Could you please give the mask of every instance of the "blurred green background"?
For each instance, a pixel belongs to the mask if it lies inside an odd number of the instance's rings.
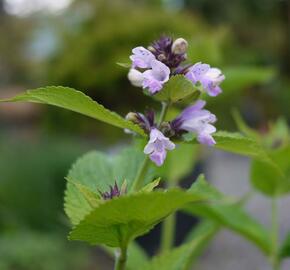
[[[107,107],[124,115],[131,110],[143,111],[147,107],[157,108],[158,104],[143,95],[141,90],[130,86],[126,76],[127,70],[117,65],[116,62],[129,62],[130,49],[139,45],[145,46],[162,34],[186,38],[189,43],[188,57],[193,62],[206,62],[223,70],[227,78],[223,85],[224,93],[213,100],[208,99],[208,107],[218,118],[217,126],[221,129],[236,130],[230,108],[238,108],[246,120],[252,127],[262,130],[267,129],[267,123],[283,116],[289,123],[290,117],[290,5],[288,0],[237,0],[233,1],[219,0],[116,0],[112,1],[100,0],[0,0],[0,97],[8,97],[24,90],[46,85],[63,85],[82,90]],[[70,112],[52,108],[26,104],[4,104],[0,108],[0,270],[90,269],[95,258],[95,251],[77,243],[71,243],[66,240],[69,225],[62,208],[66,174],[71,163],[81,154],[92,148],[112,151],[129,140],[121,131]]]

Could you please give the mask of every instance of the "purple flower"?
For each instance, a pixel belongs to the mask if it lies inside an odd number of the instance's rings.
[[[132,50],[133,55],[129,56],[133,63],[132,64],[133,69],[134,68],[151,68],[151,62],[156,59],[154,55],[148,50],[143,47],[139,46],[141,47],[137,47]]]
[[[225,78],[220,69],[216,68],[212,68],[207,64],[203,64],[199,62],[200,63],[197,63],[191,67],[189,69],[185,76],[195,84],[195,83],[200,82],[207,93],[211,96],[216,96],[222,92],[221,88],[219,86],[220,84]]]
[[[138,87],[142,87],[143,82],[144,80],[143,73],[137,70],[138,69],[131,68],[127,76],[128,76],[128,78],[132,85]]]
[[[151,60],[151,68],[153,69],[146,70],[143,74],[143,82],[142,84],[143,88],[148,88],[149,92],[152,94],[154,94],[162,89],[164,83],[168,81],[169,80],[170,70],[166,65],[161,62],[157,60],[153,60],[152,62]]]
[[[158,166],[160,166],[163,164],[167,154],[167,150],[172,150],[175,148],[175,144],[170,141],[169,138],[165,137],[162,132],[155,128],[153,128],[150,133],[150,139],[144,149],[144,153],[150,155],[150,159]]]
[[[205,144],[210,146],[216,144],[214,138],[210,135],[216,131],[216,128],[212,125],[210,125],[216,121],[216,116],[208,111],[203,109],[206,103],[205,101],[199,100],[192,106],[186,108],[178,117],[171,122],[171,128],[178,132],[182,130],[184,131],[193,132],[197,134],[197,139],[201,144]]]

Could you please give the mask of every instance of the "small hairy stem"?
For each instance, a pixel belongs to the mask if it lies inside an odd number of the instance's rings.
[[[133,191],[137,191],[142,187],[144,180],[146,174],[149,166],[150,164],[150,160],[148,156],[146,156],[140,168],[134,181],[132,189]]]
[[[161,241],[161,253],[163,253],[169,250],[173,247],[175,238],[176,217],[176,213],[173,213],[164,220],[162,224]],[[170,180],[172,181],[167,182],[167,188],[174,187],[177,185],[177,181]]]
[[[279,270],[280,268],[280,261],[278,252],[279,232],[278,214],[277,199],[274,197],[272,200],[272,225],[271,232],[272,248],[271,261],[273,269],[274,270]]]
[[[125,270],[126,266],[127,256],[127,246],[123,246],[125,247],[122,247],[116,251],[115,268],[113,269],[118,270]]]
[[[158,127],[160,127],[160,126],[165,119],[169,106],[169,103],[165,102],[163,102],[162,105],[162,107],[159,120],[158,123]]]

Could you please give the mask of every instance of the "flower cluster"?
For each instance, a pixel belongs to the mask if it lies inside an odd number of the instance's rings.
[[[141,87],[151,95],[158,93],[172,76],[178,75],[182,75],[196,86],[201,86],[202,90],[210,96],[216,96],[222,92],[220,85],[225,78],[220,69],[211,67],[210,65],[199,62],[195,64],[186,63],[188,43],[185,39],[181,38],[174,40],[172,38],[164,36],[150,45],[147,49],[141,46],[133,49],[130,58],[132,64],[128,74],[128,78],[132,84],[137,87]],[[216,120],[216,116],[204,108],[206,102],[202,100],[197,100],[194,104],[184,109],[179,116],[169,122],[155,123],[155,115],[154,111],[150,111],[144,114],[138,113],[128,113],[127,118],[140,126],[149,134],[150,138],[148,143],[144,149],[144,153],[149,155],[151,160],[158,166],[162,165],[166,157],[167,151],[175,149],[175,145],[169,138],[180,137],[183,133],[190,132],[194,133],[199,143],[211,146],[216,143],[212,135],[217,129],[212,125]],[[174,91],[179,91],[179,88]]]

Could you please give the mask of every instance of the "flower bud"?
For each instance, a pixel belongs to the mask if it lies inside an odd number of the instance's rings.
[[[166,56],[163,54],[159,54],[157,57],[158,60],[162,62],[162,61],[166,60]]]
[[[188,46],[188,42],[184,39],[183,38],[179,38],[177,39],[173,42],[172,47],[171,49],[174,54],[185,54],[187,50]]]
[[[132,85],[138,87],[142,87],[143,79],[144,81],[143,74],[139,71],[137,70],[132,68],[132,70],[131,68],[128,74],[128,78]]]
[[[137,113],[131,112],[130,112],[126,115],[125,119],[126,117],[126,120],[132,121],[134,123],[138,123],[138,118]]]

